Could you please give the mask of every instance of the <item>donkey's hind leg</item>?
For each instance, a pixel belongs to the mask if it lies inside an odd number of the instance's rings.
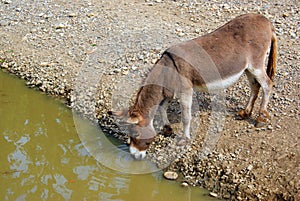
[[[262,87],[263,93],[262,101],[260,106],[259,115],[256,120],[256,127],[260,127],[265,125],[266,122],[269,117],[269,114],[267,110],[267,106],[269,101],[270,93],[271,95],[273,83],[269,77],[265,74],[264,78],[263,78],[259,80],[258,81]]]
[[[261,105],[260,106],[259,115],[256,120],[256,127],[260,127],[264,125],[269,117],[268,110],[267,112],[267,107],[269,100],[270,95],[272,90],[273,84],[272,80],[269,77],[263,67],[262,68],[256,69],[252,72],[251,73],[255,78],[262,88],[263,93]]]
[[[250,85],[251,93],[248,102],[244,110],[240,110],[238,111],[238,115],[243,119],[250,117],[254,106],[254,104],[258,96],[259,91],[260,87],[260,85],[252,74],[247,70],[245,72],[247,76]]]

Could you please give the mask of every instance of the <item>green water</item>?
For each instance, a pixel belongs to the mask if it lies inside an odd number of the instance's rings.
[[[197,188],[183,188],[176,182],[163,179],[160,172],[136,175],[121,173],[105,167],[92,157],[82,144],[77,134],[74,124],[72,111],[62,103],[35,90],[27,88],[23,81],[5,73],[0,70],[0,146],[1,150],[0,157],[0,200],[6,201],[17,200],[27,200],[31,201],[44,200],[65,200],[92,201],[96,200],[107,201],[201,201],[213,200],[205,190]],[[89,128],[97,135],[101,134],[100,130],[96,128]],[[85,123],[86,126],[93,126]]]

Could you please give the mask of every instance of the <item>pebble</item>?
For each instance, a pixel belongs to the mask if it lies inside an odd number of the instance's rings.
[[[175,172],[172,171],[168,171],[163,174],[166,179],[171,180],[176,180],[178,178],[178,174]]]
[[[251,171],[253,169],[253,165],[250,164],[247,168],[248,171]]]
[[[268,125],[267,128],[269,130],[273,130],[273,126],[272,125]]]
[[[10,0],[3,0],[3,3],[6,4],[11,4],[13,2]]]
[[[188,187],[190,185],[186,182],[182,182],[181,185],[183,187]]]
[[[6,20],[1,20],[0,22],[0,26],[6,26],[10,25],[10,21]]]
[[[287,13],[283,13],[282,17],[283,16],[285,18],[289,16],[289,14]]]
[[[59,23],[55,25],[55,28],[58,29],[63,29],[67,27],[68,26],[64,23]]]
[[[218,194],[213,192],[211,192],[208,194],[212,197],[213,197],[217,198],[218,196]]]
[[[78,15],[74,12],[70,12],[70,14],[69,12],[67,16],[70,17],[76,17]]]

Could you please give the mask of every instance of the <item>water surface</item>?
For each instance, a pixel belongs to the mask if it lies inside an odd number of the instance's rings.
[[[177,182],[164,180],[161,172],[135,175],[118,172],[102,165],[87,151],[81,142],[74,125],[72,111],[61,102],[38,91],[26,87],[23,81],[0,70],[0,144],[1,148],[0,159],[0,200],[8,201],[15,200],[27,200],[31,201],[40,200],[66,200],[136,201],[204,201],[213,200],[205,190],[195,187],[183,188]],[[98,128],[82,120],[97,136],[102,134]]]

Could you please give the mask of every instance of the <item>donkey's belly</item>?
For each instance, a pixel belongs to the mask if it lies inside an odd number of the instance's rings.
[[[204,84],[206,85],[202,85],[198,86],[197,85],[193,87],[196,91],[214,91],[223,89],[227,88],[232,85],[236,82],[237,82],[239,78],[240,78],[243,73],[243,71],[240,72],[229,77],[224,78],[210,82]]]

